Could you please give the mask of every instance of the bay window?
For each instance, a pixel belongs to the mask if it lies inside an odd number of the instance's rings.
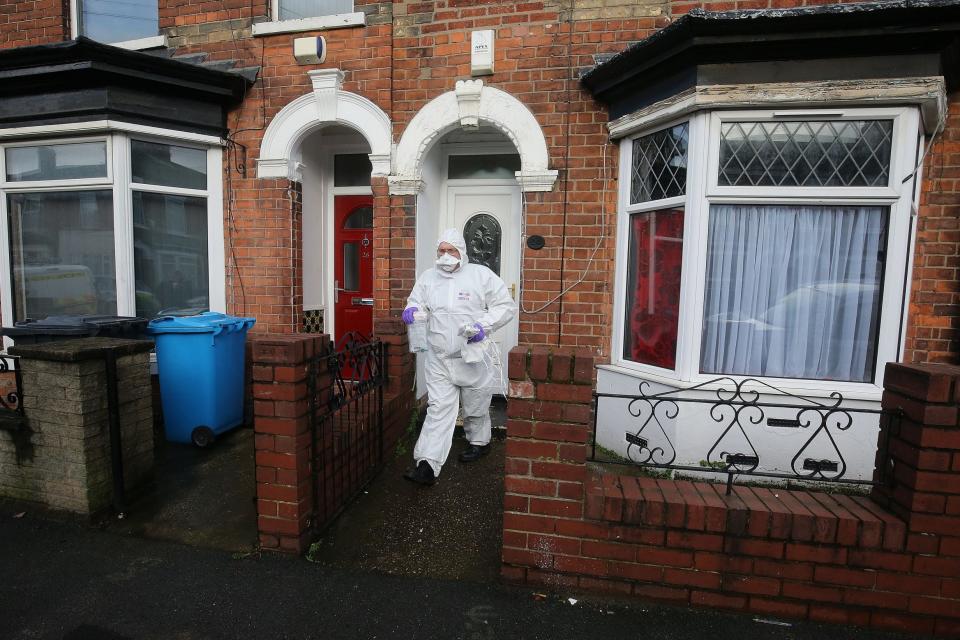
[[[839,385],[880,385],[884,363],[899,357],[911,225],[912,177],[920,136],[917,112],[911,107],[825,111],[722,111],[694,113],[682,121],[642,132],[622,142],[617,291],[620,323],[615,332],[614,364],[667,379],[696,383],[722,376],[791,379],[808,388],[832,389]]]
[[[224,309],[220,147],[114,133],[91,139],[5,144],[2,149],[2,213],[6,235],[2,248],[2,267],[8,287],[0,288],[4,324],[60,314],[150,316]]]

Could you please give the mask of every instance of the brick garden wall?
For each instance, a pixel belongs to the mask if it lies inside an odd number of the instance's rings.
[[[254,410],[256,485],[259,542],[262,549],[288,553],[304,553],[316,534],[316,525],[327,521],[338,509],[350,492],[358,488],[357,479],[364,477],[375,460],[376,452],[372,441],[357,434],[359,429],[370,428],[375,417],[353,407],[316,428],[310,418],[309,361],[329,356],[331,344],[328,335],[295,334],[253,338],[251,344]],[[391,455],[409,420],[413,405],[410,391],[391,394],[387,388],[383,403],[382,458]],[[333,392],[333,380],[322,366],[314,381],[321,416]],[[390,353],[398,350],[397,345],[388,343],[388,371],[396,367]],[[321,474],[327,481],[314,486],[315,474]],[[391,374],[391,384],[397,383]]]
[[[23,422],[19,424],[5,420],[0,423],[0,495],[57,509],[92,515],[105,511],[113,502],[113,477],[104,350],[112,349],[117,357],[118,418],[121,437],[125,494],[130,497],[152,479],[154,467],[153,445],[154,441],[149,355],[153,342],[93,338],[10,348],[12,354],[21,355]]]
[[[960,367],[888,365],[884,406],[905,415],[880,463],[893,466],[895,485],[876,489],[872,497],[739,486],[727,497],[723,485],[623,475],[612,469],[586,466],[591,379],[576,372],[593,366],[588,355],[517,349],[511,353],[502,574],[508,581],[565,588],[588,589],[692,605],[948,636],[960,634],[960,426],[958,422]]]

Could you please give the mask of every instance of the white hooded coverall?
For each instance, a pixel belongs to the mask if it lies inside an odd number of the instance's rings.
[[[491,339],[492,332],[509,323],[516,314],[517,306],[500,277],[485,266],[469,263],[464,238],[457,229],[449,229],[440,236],[437,246],[444,242],[451,244],[460,251],[461,263],[458,269],[448,274],[434,266],[419,277],[407,301],[407,306],[430,312],[427,330],[428,349],[425,355],[425,376],[429,408],[413,453],[416,464],[426,459],[437,477],[450,451],[460,401],[463,406],[465,435],[470,444],[487,445],[491,438],[491,424],[489,412],[492,394],[501,374],[494,362],[500,360],[486,355],[481,362],[465,363],[459,354],[466,341],[459,333],[464,324],[480,323],[485,333],[486,353],[496,348]]]

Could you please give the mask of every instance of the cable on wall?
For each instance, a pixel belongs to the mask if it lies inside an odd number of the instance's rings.
[[[565,259],[567,224],[567,207],[569,198],[570,121],[571,87],[573,68],[572,57],[573,9],[572,4],[568,7],[568,20],[569,28],[567,54],[567,69],[568,73],[565,154],[565,167],[563,201],[563,231],[561,251],[561,291],[549,300],[533,308],[527,308],[523,303],[524,283],[524,269],[521,261],[520,278],[519,307],[522,312],[529,315],[540,313],[559,300],[561,307],[558,312],[558,346],[559,346],[562,311],[562,297],[583,282],[591,268],[598,252],[606,239],[607,227],[607,206],[605,200],[601,198],[601,217],[600,234],[583,270],[575,281],[566,287],[562,286],[565,270]],[[525,191],[521,190],[521,257],[527,236],[526,230],[527,218]],[[608,178],[607,157],[610,142],[604,142],[602,149],[602,164],[601,177],[604,184]]]

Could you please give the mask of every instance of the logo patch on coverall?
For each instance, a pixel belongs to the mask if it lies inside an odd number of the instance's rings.
[[[460,301],[468,301],[471,299],[471,295],[469,292],[461,291],[457,293],[457,300]]]

